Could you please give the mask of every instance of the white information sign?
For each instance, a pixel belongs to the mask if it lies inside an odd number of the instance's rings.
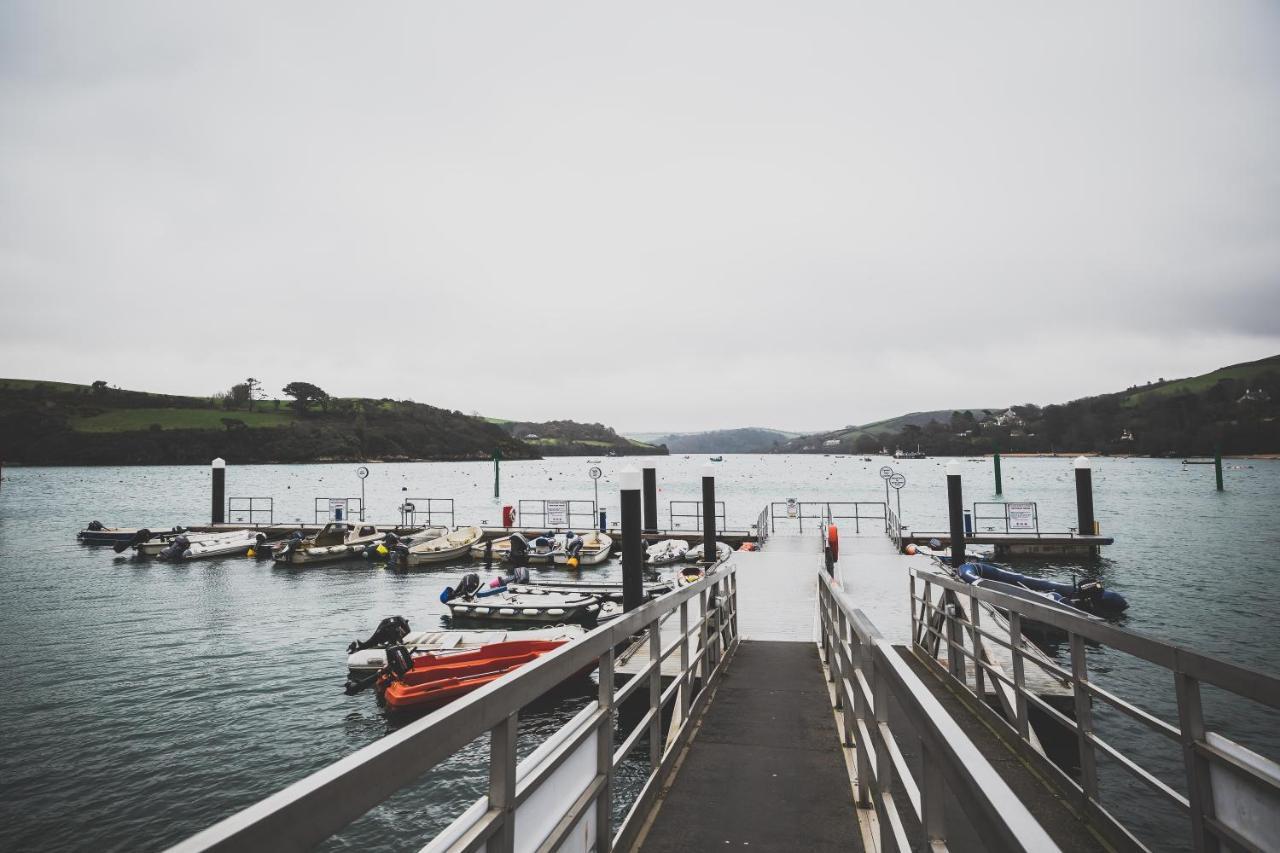
[[[1006,504],[1006,510],[1009,531],[1033,531],[1037,529],[1036,512],[1035,502],[1011,502]]]
[[[567,500],[546,500],[546,508],[545,523],[547,527],[552,528],[569,527],[569,505]]]

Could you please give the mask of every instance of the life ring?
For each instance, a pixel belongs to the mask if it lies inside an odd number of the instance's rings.
[[[832,556],[832,561],[835,562],[838,560],[839,545],[838,532],[836,525],[830,523],[827,530],[827,540]]]

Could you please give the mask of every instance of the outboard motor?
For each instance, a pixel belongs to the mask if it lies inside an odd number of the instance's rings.
[[[294,531],[284,543],[280,550],[281,556],[288,562],[303,540],[303,535],[301,531]]]
[[[390,548],[388,554],[388,567],[404,569],[408,567],[409,550],[409,546],[401,542]]]
[[[397,615],[382,619],[370,637],[364,641],[354,641],[349,645],[347,650],[348,654],[370,648],[384,648],[394,645],[399,644],[410,631],[410,626],[407,620],[401,616]]]
[[[527,561],[529,553],[529,543],[527,539],[523,534],[517,533],[511,534],[510,555],[510,559],[514,566],[524,565]]]
[[[1073,596],[1071,603],[1080,608],[1095,613],[1119,613],[1124,611],[1128,606],[1127,600],[1118,593],[1105,589],[1099,581],[1085,581],[1076,585],[1077,595]]]
[[[518,566],[513,568],[511,575],[505,582],[507,584],[515,583],[516,584],[530,584],[530,576],[529,569],[525,566]]]
[[[113,545],[113,550],[117,553],[121,553],[129,548],[134,547],[150,540],[152,535],[150,530],[143,528],[136,532],[130,540],[118,542]]]
[[[190,546],[190,540],[184,535],[179,535],[172,540],[169,545],[158,554],[159,560],[177,560],[182,558]]]
[[[97,520],[92,520],[88,525],[86,529],[95,532],[105,529],[101,522]]]
[[[401,540],[395,533],[388,531],[384,536],[380,542],[375,542],[367,544],[361,552],[363,557],[367,559],[373,559],[389,556],[390,552],[399,544]]]

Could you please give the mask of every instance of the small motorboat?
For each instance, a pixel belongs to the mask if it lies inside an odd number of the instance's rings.
[[[213,534],[179,534],[166,543],[149,543],[139,547],[140,551],[153,545],[163,545],[153,553],[159,560],[177,561],[245,555],[262,547],[266,541],[266,535],[261,532],[245,529]]]
[[[276,562],[297,565],[336,561],[349,557],[363,550],[365,546],[380,541],[384,532],[372,524],[339,522],[330,522],[312,537],[304,537],[297,531],[288,539],[274,546],[272,557]]]
[[[403,567],[446,562],[467,556],[472,547],[483,538],[483,531],[477,526],[458,527],[453,531],[440,536],[411,545],[399,545],[391,552],[390,563]]]
[[[647,547],[645,558],[645,562],[652,566],[670,565],[681,561],[689,549],[688,541],[676,539],[670,539],[661,541]]]
[[[88,545],[114,545],[121,542],[127,543],[126,547],[133,543],[140,534],[152,535],[148,528],[112,528],[103,526],[100,521],[94,520],[84,529],[78,532],[76,538],[80,543]]]
[[[381,540],[365,545],[360,554],[367,559],[375,560],[389,557],[391,551],[399,545],[409,546],[440,537],[448,533],[448,528],[443,526],[423,528],[401,536],[391,531],[386,531]]]
[[[389,617],[381,622],[369,640],[352,642],[348,647],[347,668],[353,676],[367,676],[384,668],[387,664],[387,648],[401,644],[413,658],[430,652],[473,649],[491,644],[515,639],[561,641],[574,641],[586,633],[580,625],[561,625],[552,627],[516,630],[505,629],[487,630],[442,630],[411,632],[408,623],[401,617]]]
[[[723,456],[718,455],[709,457],[709,461],[714,462],[723,462]]]
[[[606,601],[623,601],[623,584],[619,582],[606,582],[596,583],[540,579],[535,582],[525,583],[510,582],[505,586],[508,592],[514,594],[524,594],[540,592],[551,592],[597,596]],[[642,583],[642,588],[645,599],[656,598],[676,588],[674,580],[660,580]]]
[[[469,573],[462,578],[457,588],[447,586],[439,596],[455,618],[490,621],[527,622],[546,624],[577,622],[594,622],[600,612],[601,596],[569,592],[551,592],[532,587],[518,594],[507,591],[505,586],[485,589],[476,573]]]
[[[701,542],[686,551],[683,559],[687,562],[705,562],[704,557],[704,543]],[[732,547],[726,543],[718,541],[716,543],[716,554],[715,563],[721,563],[728,559],[733,553]]]
[[[939,540],[933,538],[928,545],[907,544],[903,550],[906,555],[923,555],[949,562],[951,555],[950,549],[943,548]],[[965,546],[965,552],[966,560],[989,561],[994,555],[994,548],[981,548],[973,546]]]
[[[566,644],[567,640],[536,640],[528,639],[494,643],[471,649],[433,651],[411,658],[402,647],[393,647],[390,654],[389,671],[379,678],[377,688],[379,703],[393,710],[436,708],[487,684],[524,665],[532,662]]]
[[[581,566],[597,565],[609,559],[613,545],[613,538],[606,533],[594,531],[584,536],[576,537],[567,541],[565,549],[553,555],[553,562],[558,565],[565,565],[570,568]]]
[[[959,579],[972,584],[978,583],[1000,591],[1009,591],[1005,587],[1032,592],[1058,603],[1092,615],[1117,615],[1128,608],[1127,600],[1118,593],[1104,588],[1101,583],[1094,581],[1063,583],[1033,577],[1010,571],[994,564],[982,562],[967,562],[953,572]]]

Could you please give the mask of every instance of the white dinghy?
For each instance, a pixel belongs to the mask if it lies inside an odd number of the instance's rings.
[[[703,543],[699,543],[691,548],[685,554],[683,559],[687,562],[705,562],[704,557],[705,548]],[[716,543],[716,563],[722,563],[731,557],[733,553],[732,547],[726,543],[718,541]]]
[[[676,539],[669,539],[661,541],[649,546],[646,550],[645,562],[652,566],[661,566],[674,564],[682,560],[689,549],[688,541]]]
[[[412,566],[445,562],[466,556],[473,546],[483,538],[483,532],[479,527],[470,526],[458,528],[444,535],[409,546],[399,546],[391,552],[391,561],[402,566]]]

